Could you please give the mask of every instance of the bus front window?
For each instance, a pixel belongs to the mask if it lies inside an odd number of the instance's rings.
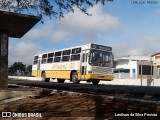
[[[104,51],[96,50],[91,50],[90,53],[89,60],[89,64],[93,66],[97,66],[108,67],[112,67],[113,65],[113,57],[112,53]]]

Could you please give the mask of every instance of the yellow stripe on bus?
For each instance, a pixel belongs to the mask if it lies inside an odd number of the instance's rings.
[[[66,79],[70,79],[70,72],[72,71],[68,70],[62,70],[58,71],[45,71],[46,75],[46,78],[57,78]],[[37,77],[41,77],[41,72],[43,71],[39,71],[39,72],[38,76],[37,75],[37,71],[32,71],[32,76],[36,76]],[[80,71],[77,71],[78,77],[79,80],[80,78]]]
[[[62,70],[64,71],[61,70],[59,71],[45,71],[47,79],[48,78],[57,78],[66,79],[70,79],[70,72],[72,71],[68,70]],[[80,72],[78,69],[77,74],[78,72],[78,77],[79,81],[81,76],[82,78],[82,80],[94,79],[105,80],[113,80],[113,75],[109,75],[97,74],[91,74],[81,75],[80,77]],[[39,72],[35,71],[32,71],[32,76],[41,77],[41,72],[43,71],[37,71]]]

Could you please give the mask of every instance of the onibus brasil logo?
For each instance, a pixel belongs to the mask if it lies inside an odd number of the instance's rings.
[[[6,117],[4,118],[9,117],[23,117],[21,118],[28,117],[37,117],[35,118],[39,117],[42,117],[42,114],[40,113],[22,113],[8,112],[2,112],[2,117]]]

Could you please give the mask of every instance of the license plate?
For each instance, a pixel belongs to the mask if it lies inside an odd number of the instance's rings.
[[[99,76],[100,79],[105,78],[104,76]]]

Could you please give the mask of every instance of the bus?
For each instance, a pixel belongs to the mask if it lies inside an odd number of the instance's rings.
[[[67,79],[71,81],[76,84],[83,80],[88,82],[92,82],[93,84],[97,84],[102,80],[110,81],[113,80],[113,58],[112,47],[96,44],[91,43],[83,45],[74,47],[72,47],[60,50],[52,51],[40,54],[34,56],[32,68],[32,76],[39,77],[41,77],[43,82],[49,82],[51,77],[53,79],[57,79],[57,82],[62,83]]]

